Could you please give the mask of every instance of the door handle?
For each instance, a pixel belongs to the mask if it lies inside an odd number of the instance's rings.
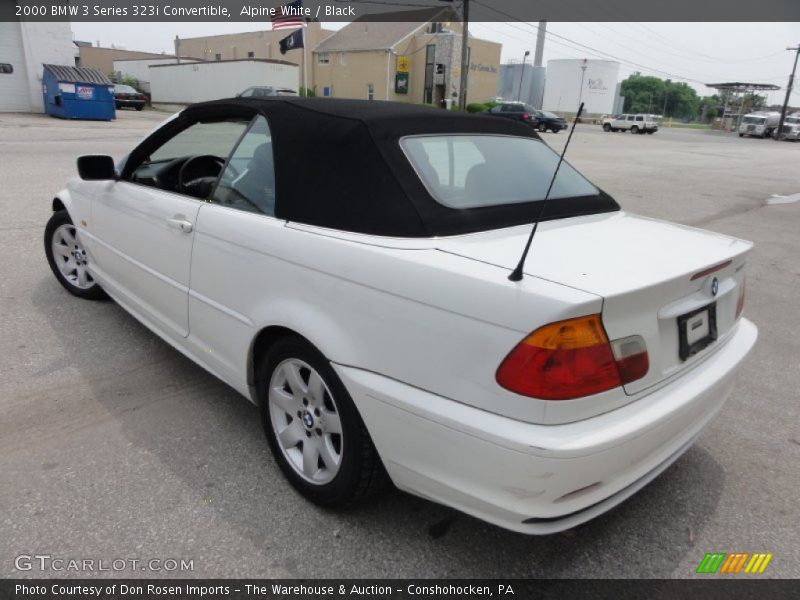
[[[192,232],[193,228],[192,223],[186,220],[180,219],[166,219],[167,225],[173,228],[177,229],[184,233],[188,233]]]

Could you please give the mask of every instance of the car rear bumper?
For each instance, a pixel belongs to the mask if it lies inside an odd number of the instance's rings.
[[[647,395],[623,407],[589,419],[561,425],[529,424],[481,410],[364,370],[333,364],[354,400],[391,477],[399,488],[453,507],[510,530],[531,534],[548,534],[576,526],[612,508],[652,480],[685,452],[722,406],[731,389],[737,368],[752,348],[758,335],[756,326],[742,318],[734,334],[695,368]]]
[[[146,102],[145,100],[125,99],[114,99],[117,106],[129,107],[133,107],[144,106]]]

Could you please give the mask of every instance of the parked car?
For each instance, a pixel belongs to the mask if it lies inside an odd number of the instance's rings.
[[[551,112],[536,109],[535,114],[538,124],[538,130],[541,132],[551,131],[555,133],[567,128],[568,124],[567,120]]]
[[[765,138],[772,135],[777,128],[780,120],[780,112],[755,112],[743,116],[738,131],[739,137],[744,137],[745,135]]]
[[[147,96],[131,86],[122,84],[114,84],[114,90],[115,104],[117,109],[126,108],[134,108],[138,111],[142,111],[147,101]]]
[[[80,156],[76,178],[55,196],[43,246],[55,279],[72,294],[89,300],[109,296],[168,343],[258,405],[271,452],[289,482],[310,501],[335,507],[366,497],[390,481],[398,487],[516,531],[540,535],[569,528],[605,512],[647,484],[687,450],[725,402],[740,365],[756,341],[757,328],[743,316],[745,266],[751,242],[625,213],[614,199],[564,161],[546,206],[542,204],[559,158],[526,123],[410,105],[340,99],[240,98],[193,105],[170,118],[116,165],[110,156]],[[510,280],[537,214],[542,218],[520,281]],[[298,176],[297,157],[313,167],[313,176]]]
[[[620,118],[620,115],[603,115],[600,120],[601,127],[607,132],[611,131],[612,124],[614,120]]]
[[[800,137],[800,111],[785,118],[783,126],[781,130],[780,137],[778,135],[777,127],[773,134],[773,137],[796,142]]]
[[[610,123],[608,129],[603,125],[604,131],[629,131],[635,134],[654,134],[658,129],[658,122],[653,115],[645,114],[623,114],[615,117]]]
[[[539,123],[536,115],[537,109],[527,104],[519,102],[503,102],[493,107],[485,114],[509,119],[522,122],[531,127],[538,128]]]
[[[255,98],[281,96],[298,96],[298,93],[294,90],[287,88],[276,88],[272,86],[254,86],[246,89],[237,96],[246,98],[251,97]]]

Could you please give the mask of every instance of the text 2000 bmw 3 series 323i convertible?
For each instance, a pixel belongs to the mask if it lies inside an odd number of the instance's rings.
[[[116,165],[108,156],[84,156],[77,161],[81,178],[56,195],[44,245],[55,278],[75,296],[94,299],[108,295],[170,344],[259,405],[270,448],[288,481],[312,502],[334,507],[364,498],[388,483],[515,531],[540,534],[567,529],[610,509],[652,480],[686,451],[724,403],[738,368],[756,341],[757,328],[742,316],[748,241],[623,213],[616,202],[564,162],[543,205],[559,157],[528,127],[517,122],[398,104],[326,99],[230,99],[191,106],[167,121]],[[509,280],[541,207],[546,206],[520,281]]]

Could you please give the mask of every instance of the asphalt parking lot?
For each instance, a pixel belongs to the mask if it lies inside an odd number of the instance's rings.
[[[544,538],[515,534],[397,491],[368,506],[340,512],[322,510],[301,499],[283,479],[266,446],[255,407],[160,340],[112,302],[86,302],[66,294],[49,272],[41,242],[53,195],[75,172],[75,157],[91,152],[121,157],[166,114],[125,111],[112,123],[63,122],[42,116],[0,114],[0,304],[2,311],[0,386],[0,577],[78,576],[72,572],[15,571],[14,558],[27,553],[79,559],[191,559],[193,572],[95,572],[88,575],[237,577],[691,577],[706,552],[773,552],[766,577],[800,577],[800,522],[797,500],[800,478],[800,204],[766,204],[769,196],[800,193],[800,145],[700,131],[672,129],[645,136],[602,132],[599,127],[579,126],[568,154],[569,161],[631,211],[756,241],[748,266],[746,315],[760,327],[760,338],[724,410],[688,453],[645,489],[609,513],[577,529]],[[559,150],[567,138],[564,132],[543,137]]]

